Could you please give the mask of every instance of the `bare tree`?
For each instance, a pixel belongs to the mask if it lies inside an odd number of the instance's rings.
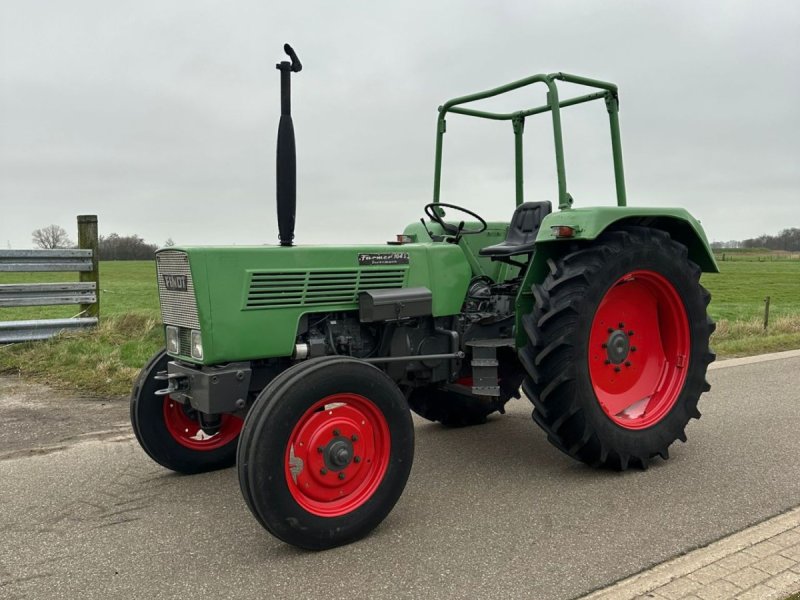
[[[43,228],[32,231],[32,240],[39,248],[46,249],[66,248],[72,246],[73,242],[69,238],[65,229],[57,225],[53,224]]]

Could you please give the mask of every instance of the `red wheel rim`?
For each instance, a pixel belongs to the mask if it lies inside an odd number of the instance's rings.
[[[352,512],[371,498],[383,479],[389,464],[390,450],[390,437],[388,425],[383,414],[373,402],[361,395],[350,393],[339,393],[323,398],[306,411],[294,427],[288,441],[284,460],[286,481],[293,498],[307,511],[320,517],[337,517]]]
[[[628,429],[643,429],[658,423],[667,415],[676,402],[685,382],[690,355],[690,335],[687,314],[680,296],[673,285],[662,275],[653,271],[637,270],[624,275],[609,288],[599,305],[591,326],[588,357],[590,378],[598,401],[606,415],[617,424]]]
[[[166,396],[163,405],[164,422],[168,431],[175,441],[187,448],[198,451],[211,451],[222,447],[236,439],[242,428],[243,420],[233,415],[227,414],[221,415],[221,421],[219,431],[212,435],[207,434],[201,427],[198,421],[191,413],[193,412],[182,404]]]

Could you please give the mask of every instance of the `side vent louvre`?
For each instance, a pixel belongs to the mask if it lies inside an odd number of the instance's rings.
[[[245,308],[254,309],[357,303],[359,292],[375,289],[398,288],[404,287],[407,269],[362,269],[358,270],[272,271],[251,272]]]

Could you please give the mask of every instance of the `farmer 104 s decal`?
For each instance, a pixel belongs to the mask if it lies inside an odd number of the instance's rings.
[[[713,326],[705,311],[710,298],[699,282],[701,271],[718,271],[700,224],[685,209],[627,207],[619,132],[617,87],[609,83],[563,73],[531,76],[494,89],[450,100],[438,109],[433,202],[424,206],[425,217],[387,245],[294,246],[295,150],[290,101],[290,75],[302,67],[288,44],[289,61],[281,62],[281,113],[277,154],[279,246],[167,248],[157,252],[158,285],[167,346],[143,369],[132,393],[131,418],[140,445],[156,462],[177,472],[194,473],[236,465],[242,493],[255,518],[276,537],[300,547],[323,549],[357,540],[378,525],[393,508],[407,481],[413,459],[414,433],[410,411],[448,426],[478,425],[522,392],[533,404],[533,418],[557,449],[589,465],[614,469],[645,468],[653,457],[667,458],[669,446],[683,435],[688,420],[699,417],[698,398],[709,388],[704,375],[714,357],[708,345]],[[487,222],[471,210],[439,201],[443,141],[449,113],[511,122],[515,142],[516,206],[508,222]],[[560,118],[562,108],[599,99],[609,115],[617,200],[616,207],[575,208],[567,190]],[[552,118],[558,186],[558,211],[547,201],[523,201],[522,144],[525,119],[546,112]],[[469,103],[535,84],[547,87],[546,105],[511,113],[493,113],[468,107]],[[591,93],[561,101],[557,86],[560,80],[587,87]]]

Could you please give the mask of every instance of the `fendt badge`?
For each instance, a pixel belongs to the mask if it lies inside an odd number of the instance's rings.
[[[167,274],[162,274],[165,286],[168,291],[188,291],[187,279],[187,275]]]

